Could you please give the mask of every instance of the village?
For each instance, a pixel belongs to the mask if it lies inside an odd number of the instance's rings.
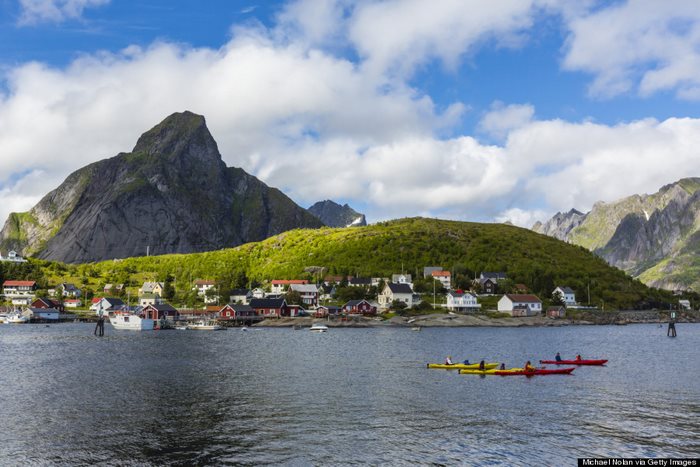
[[[258,287],[235,289],[224,295],[215,280],[194,279],[190,286],[198,298],[196,307],[175,307],[166,299],[168,283],[156,281],[146,281],[138,289],[136,296],[125,295],[125,284],[104,284],[101,292],[90,298],[77,286],[68,282],[59,283],[40,294],[36,281],[6,279],[2,285],[3,312],[0,317],[13,313],[20,315],[23,322],[54,322],[79,319],[96,319],[97,313],[128,313],[173,323],[197,320],[212,320],[226,326],[251,325],[267,320],[302,317],[343,321],[357,321],[361,319],[380,319],[411,314],[447,313],[451,315],[506,317],[530,317],[539,316],[555,319],[566,318],[567,309],[591,309],[578,303],[573,289],[565,285],[558,285],[544,301],[531,293],[526,285],[512,283],[504,272],[481,272],[468,290],[453,287],[452,272],[437,266],[423,267],[423,276],[414,279],[411,274],[399,273],[386,277],[325,276],[314,283],[308,279],[269,279]],[[13,261],[23,260],[14,253]]]

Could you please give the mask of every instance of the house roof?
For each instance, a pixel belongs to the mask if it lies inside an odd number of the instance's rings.
[[[316,308],[318,309],[322,308],[327,310],[330,311],[337,311],[341,308],[340,307],[331,305],[321,305]]]
[[[461,292],[451,291],[447,293],[449,295],[456,298],[462,297],[466,295],[473,296],[471,293],[467,292]]]
[[[575,293],[574,290],[569,287],[561,286],[557,287],[559,289],[565,294],[573,294]]]
[[[355,277],[349,280],[348,283],[354,285],[370,285],[371,283],[371,279],[369,278]]]
[[[282,285],[301,284],[308,284],[308,280],[272,280],[271,284],[274,285]]]
[[[506,277],[506,273],[500,272],[481,272],[481,274],[480,278],[483,279],[489,279],[498,280],[505,279]]]
[[[442,271],[434,271],[430,274],[434,277],[444,277],[451,276],[451,275],[450,271],[446,271],[440,270]]]
[[[60,302],[44,297],[39,297],[33,302],[39,301],[43,303],[48,307],[53,307],[60,306]]]
[[[396,282],[399,278],[404,277],[406,281],[411,282],[411,275],[409,274],[392,274],[392,282]]]
[[[387,286],[393,294],[397,293],[406,294],[412,294],[413,292],[409,285],[404,283],[388,283]]]
[[[164,288],[164,283],[162,282],[144,282],[143,286],[141,288],[142,292],[146,293],[148,292],[152,292],[156,287],[157,286],[161,286],[159,287]]]
[[[122,306],[126,304],[121,299],[117,298],[107,297],[102,298],[109,303],[110,307],[115,308],[113,307]]]
[[[289,289],[302,293],[318,293],[318,288],[313,284],[291,284]]]
[[[229,308],[233,310],[238,313],[249,313],[254,311],[252,307],[250,305],[236,304],[228,304],[222,308],[222,311],[227,308]]]
[[[267,298],[265,299],[252,299],[250,302],[250,306],[253,308],[281,308],[286,305],[286,301],[280,298],[278,299],[271,299]]]
[[[37,282],[33,281],[32,281],[10,280],[6,280],[3,284],[4,287],[10,287],[29,286],[35,286]]]
[[[144,308],[144,309],[148,308],[152,308],[160,312],[166,312],[177,311],[173,306],[167,303],[163,303],[159,304],[152,304],[145,307]]]
[[[62,283],[61,285],[65,291],[77,291],[79,290],[74,284],[70,283]]]
[[[509,299],[514,302],[531,303],[538,303],[542,301],[536,296],[531,294],[505,294]]]
[[[351,300],[344,304],[343,307],[352,307],[357,306],[362,303],[364,302],[371,305],[367,300],[363,299],[359,299],[357,300]]]
[[[64,303],[79,303],[82,301],[79,299],[68,299],[64,300]]]

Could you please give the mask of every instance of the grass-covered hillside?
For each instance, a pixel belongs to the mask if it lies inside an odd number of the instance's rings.
[[[646,303],[672,301],[669,294],[645,286],[586,250],[528,230],[503,224],[484,224],[416,218],[391,221],[360,228],[293,230],[262,241],[224,250],[204,253],[133,258],[80,265],[40,262],[44,287],[69,280],[81,287],[99,292],[105,283],[126,283],[134,293],[143,280],[169,281],[178,293],[185,293],[196,279],[217,280],[222,291],[232,288],[261,284],[273,279],[312,278],[313,267],[325,268],[323,274],[386,277],[402,271],[421,277],[423,266],[440,266],[453,272],[454,283],[464,288],[481,271],[506,272],[512,284],[521,283],[545,299],[558,284],[574,288],[581,303],[588,303],[588,287],[592,305],[599,305],[604,301],[606,309],[638,307]]]

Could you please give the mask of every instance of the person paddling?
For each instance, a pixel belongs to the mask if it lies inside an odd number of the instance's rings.
[[[452,365],[453,363],[451,359],[451,356],[447,356],[445,360],[445,364],[448,365]]]
[[[580,354],[577,354],[576,359],[578,361],[582,360],[582,358]]]
[[[471,365],[471,364],[468,359],[465,359],[463,362],[464,365]]]
[[[534,372],[535,370],[536,369],[532,366],[530,361],[527,361],[524,367],[524,371],[527,372]]]
[[[557,362],[561,362],[562,360],[562,359],[559,352],[558,351],[555,357],[555,359]]]
[[[483,360],[481,360],[479,364],[479,370],[485,370],[485,361]]]
[[[505,369],[505,364],[503,363],[501,363],[500,368],[500,370],[505,370],[506,368]]]

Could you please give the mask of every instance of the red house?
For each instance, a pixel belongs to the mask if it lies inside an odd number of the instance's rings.
[[[377,313],[377,308],[369,303],[368,301],[363,299],[364,300],[352,300],[343,305],[342,312],[349,314],[354,314],[373,315]]]
[[[251,299],[249,306],[254,309],[257,316],[268,318],[269,317],[286,317],[290,316],[289,307],[284,299]]]
[[[52,308],[60,312],[64,312],[64,308],[63,304],[59,301],[43,297],[35,299],[31,304],[31,308],[42,309],[48,309]]]
[[[152,319],[156,320],[165,318],[168,319],[177,319],[179,315],[178,311],[173,307],[165,302],[161,304],[154,304],[144,307],[142,312],[143,316],[147,319]]]
[[[256,316],[255,310],[249,305],[237,304],[226,304],[219,312],[219,319],[223,320],[227,320],[248,319],[252,317]]]

